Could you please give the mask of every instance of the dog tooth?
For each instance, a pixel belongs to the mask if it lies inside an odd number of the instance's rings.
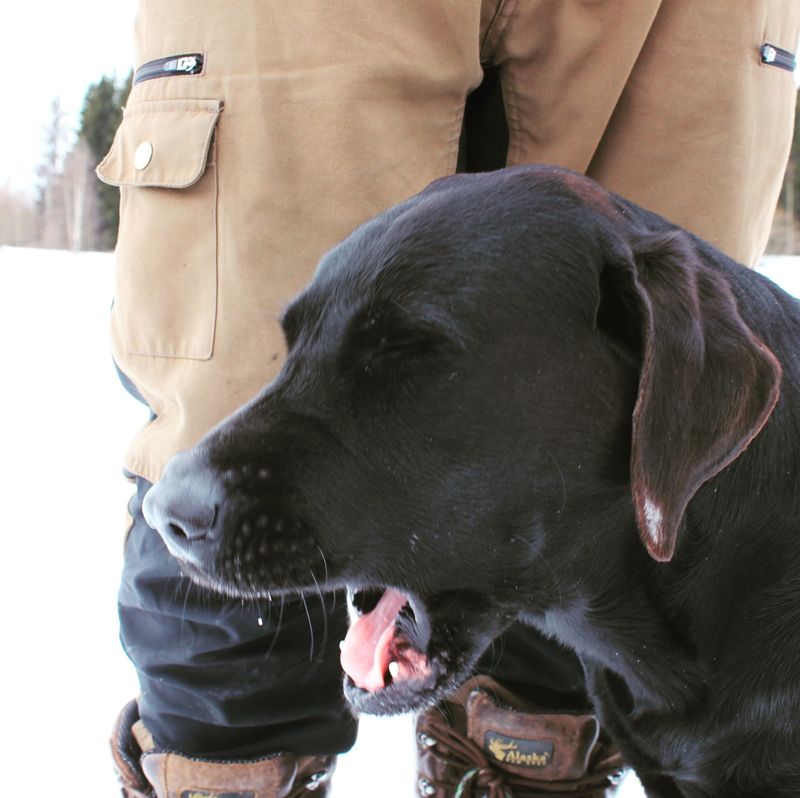
[[[393,661],[389,663],[388,668],[389,672],[393,679],[399,675],[400,669],[399,662]]]
[[[339,649],[342,650],[344,649],[345,645],[345,641],[343,640],[339,642]]]

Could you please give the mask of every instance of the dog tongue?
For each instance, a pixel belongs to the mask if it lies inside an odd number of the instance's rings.
[[[385,676],[389,663],[391,642],[394,636],[396,617],[408,600],[407,596],[395,590],[387,589],[374,609],[360,617],[350,627],[341,648],[341,666],[359,688],[373,692],[385,687]]]

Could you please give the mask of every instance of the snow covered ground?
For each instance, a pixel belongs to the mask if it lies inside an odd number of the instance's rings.
[[[117,630],[115,599],[121,556],[124,510],[130,488],[120,475],[121,456],[134,430],[146,421],[146,412],[120,388],[110,360],[107,331],[108,312],[112,294],[112,256],[0,248],[0,334],[3,374],[0,480],[4,524],[0,597],[5,626],[0,711],[4,757],[3,788],[9,795],[58,794],[96,797],[118,795],[107,753],[106,736],[118,708],[137,692],[135,677],[116,640]],[[391,719],[363,718],[357,747],[341,760],[334,787],[335,798],[358,798],[380,794],[385,798],[410,798],[415,795],[412,725],[409,717]],[[771,259],[763,270],[800,297],[800,258]],[[624,798],[643,795],[633,778],[626,783]]]

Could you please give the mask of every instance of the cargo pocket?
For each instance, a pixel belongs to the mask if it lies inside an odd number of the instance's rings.
[[[121,197],[114,305],[111,316],[118,344],[131,354],[208,360],[213,352],[217,298],[217,177],[212,138],[223,103],[217,100],[182,99],[135,102],[128,106],[109,152],[96,170],[101,181],[120,187]]]

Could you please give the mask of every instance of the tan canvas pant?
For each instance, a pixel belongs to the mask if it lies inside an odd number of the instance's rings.
[[[508,165],[544,160],[587,172],[608,187],[698,233],[743,262],[752,262],[763,249],[788,152],[796,91],[791,72],[762,63],[758,52],[765,42],[794,52],[800,30],[798,0],[395,0],[294,0],[288,3],[265,0],[142,0],[136,31],[137,63],[160,62],[163,75],[135,84],[111,151],[98,170],[102,180],[121,186],[122,206],[112,330],[114,357],[157,415],[134,439],[125,461],[129,470],[154,482],[170,454],[188,446],[276,375],[284,352],[277,319],[291,297],[310,279],[320,255],[362,221],[455,170],[465,97],[482,79],[481,63],[500,65],[509,132]]]

